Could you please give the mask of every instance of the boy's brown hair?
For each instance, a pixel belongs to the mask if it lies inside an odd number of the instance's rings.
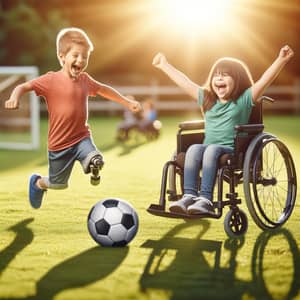
[[[91,41],[85,32],[81,29],[75,27],[71,27],[69,28],[65,28],[60,31],[57,36],[56,40],[56,44],[57,56],[59,60],[60,54],[66,54],[71,48],[73,43],[74,44],[79,44],[85,46],[88,50],[90,53],[94,49],[93,45]]]

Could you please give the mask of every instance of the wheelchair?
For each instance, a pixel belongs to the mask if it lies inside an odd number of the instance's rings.
[[[171,159],[165,163],[163,168],[159,203],[150,205],[147,211],[156,216],[187,219],[204,218],[221,218],[224,207],[228,205],[229,209],[224,219],[224,229],[228,236],[235,237],[245,234],[248,228],[248,219],[246,214],[239,206],[242,202],[236,190],[239,185],[243,185],[244,196],[247,207],[254,222],[263,230],[271,230],[280,227],[289,219],[295,205],[297,190],[297,183],[295,167],[292,157],[286,145],[273,134],[265,132],[262,115],[262,106],[264,101],[274,102],[272,98],[263,96],[259,104],[253,107],[248,124],[244,125],[237,125],[235,129],[236,133],[234,141],[234,154],[223,154],[219,159],[216,181],[217,196],[213,203],[215,213],[211,215],[196,215],[170,212],[166,207],[166,196],[168,201],[176,201],[182,197],[184,180],[183,174],[185,154],[189,146],[196,143],[201,144],[204,138],[204,121],[187,121],[180,123],[177,135],[177,148]],[[224,183],[228,184],[228,192],[224,194]],[[199,188],[201,183],[201,171],[199,177]]]

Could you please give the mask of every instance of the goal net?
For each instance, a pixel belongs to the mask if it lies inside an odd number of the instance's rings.
[[[38,97],[32,92],[24,94],[20,102],[19,110],[8,110],[4,108],[5,101],[8,100],[13,89],[17,85],[21,83],[37,77],[38,75],[38,68],[31,66],[29,67],[0,67],[0,103],[1,107],[0,112],[0,148],[5,149],[27,150],[38,149],[40,136],[39,123],[40,113]]]

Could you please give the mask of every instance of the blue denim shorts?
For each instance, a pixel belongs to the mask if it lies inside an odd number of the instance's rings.
[[[77,160],[81,163],[84,173],[89,173],[89,163],[92,157],[99,154],[103,158],[102,154],[99,151],[94,144],[91,137],[87,137],[89,138],[85,138],[76,144],[68,148],[58,151],[48,151],[49,169],[49,177],[44,177],[44,179],[49,188],[56,189],[63,189],[68,187],[68,181],[75,162]]]

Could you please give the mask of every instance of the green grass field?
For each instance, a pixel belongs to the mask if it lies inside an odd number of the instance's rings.
[[[95,187],[90,185],[89,176],[84,175],[79,164],[75,166],[68,189],[63,191],[48,191],[41,209],[33,210],[29,205],[27,192],[29,175],[34,172],[47,174],[46,121],[41,122],[42,146],[39,151],[0,151],[0,299],[36,299],[40,300],[55,299],[89,300],[96,299],[175,299],[300,299],[300,205],[298,200],[292,216],[283,228],[274,232],[262,232],[249,217],[248,233],[241,240],[229,239],[223,229],[223,216],[220,220],[205,219],[194,221],[186,221],[156,217],[145,212],[149,204],[158,202],[162,167],[174,151],[177,125],[183,117],[162,117],[163,126],[162,135],[158,140],[146,143],[143,138],[122,144],[116,143],[114,139],[116,125],[120,120],[114,117],[106,118],[101,117],[90,120],[95,142],[104,155],[106,164],[102,172],[101,184]],[[128,246],[123,248],[102,248],[91,239],[87,230],[87,216],[91,207],[99,200],[108,197],[118,197],[129,201],[137,210],[140,221],[138,234]],[[266,131],[276,134],[289,147],[295,162],[299,179],[300,153],[300,117],[269,117],[265,118]]]

